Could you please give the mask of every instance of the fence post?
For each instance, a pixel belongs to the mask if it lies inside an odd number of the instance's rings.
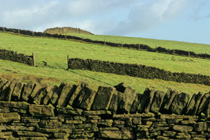
[[[123,47],[122,41],[121,43],[121,47]]]
[[[137,49],[140,50],[140,45],[139,43]]]
[[[20,30],[18,28],[18,34],[20,34]]]
[[[32,56],[33,64],[32,64],[35,68],[35,53],[32,53]]]
[[[104,45],[106,45],[106,41],[104,39]]]
[[[3,27],[3,32],[5,32],[5,27]]]
[[[32,36],[34,36],[34,32],[32,30]]]
[[[69,67],[69,55],[67,55],[67,70]]]
[[[188,52],[188,56],[190,56],[190,52]]]
[[[173,48],[173,55],[175,55],[175,50]]]

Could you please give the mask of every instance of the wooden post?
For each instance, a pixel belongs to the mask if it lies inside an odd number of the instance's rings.
[[[20,30],[18,28],[18,34],[20,34]]]
[[[35,68],[35,53],[32,53],[32,56],[33,64],[32,64]]]
[[[190,52],[188,52],[188,56],[190,57]]]
[[[34,32],[32,32],[32,36],[34,36]]]
[[[104,39],[104,45],[106,45],[106,41]]]
[[[138,44],[138,48],[136,49],[140,50],[140,44]]]
[[[173,55],[175,55],[175,50],[173,48]]]
[[[67,70],[69,67],[69,55],[67,55]]]
[[[123,47],[122,41],[121,43],[121,47]]]
[[[5,27],[3,27],[3,32],[5,32]]]

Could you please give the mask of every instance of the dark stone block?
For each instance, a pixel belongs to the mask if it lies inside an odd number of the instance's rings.
[[[185,112],[185,108],[189,100],[190,96],[191,95],[184,93],[180,93],[182,94],[177,94],[174,99],[171,105],[170,110],[172,113],[179,114],[179,115],[185,113],[184,110]]]
[[[165,94],[164,92],[160,91],[156,91],[155,93],[151,107],[151,112],[156,113],[158,113],[161,107]]]
[[[203,95],[200,91],[198,94],[194,94],[192,97],[190,102],[187,108],[186,113],[188,115],[196,115],[196,113],[198,109],[200,102],[203,96]]]

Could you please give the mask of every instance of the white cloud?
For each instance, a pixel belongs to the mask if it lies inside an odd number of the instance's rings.
[[[120,22],[112,32],[110,32],[110,34],[114,34],[123,35],[135,32],[140,32],[149,30],[161,24],[171,20],[175,18],[180,15],[181,12],[183,12],[187,6],[190,0],[159,0],[154,2],[148,3],[142,3],[140,2],[135,6],[133,8],[130,12],[129,16],[128,17],[125,21]]]

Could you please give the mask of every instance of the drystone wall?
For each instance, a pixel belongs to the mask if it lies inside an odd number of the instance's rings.
[[[18,62],[26,64],[32,66],[34,65],[33,57],[32,56],[28,56],[23,54],[19,54],[16,52],[9,50],[4,49],[0,49],[0,59],[14,61],[14,62]]]
[[[100,72],[111,73],[123,75],[127,75],[131,76],[144,78],[149,79],[160,79],[168,81],[172,81],[188,83],[202,84],[206,85],[210,85],[210,76],[203,75],[197,74],[179,73],[175,73],[154,67],[146,66],[147,65],[133,64],[117,63],[113,62],[96,60],[88,59],[73,58],[68,60],[68,68],[71,69],[80,69],[93,71]]]
[[[10,28],[0,27],[0,31],[5,32],[11,32],[19,34],[32,36],[43,37],[49,37],[61,39],[66,39],[80,41],[88,43],[92,43],[96,44],[105,45],[113,47],[119,47],[131,49],[142,50],[152,52],[156,52],[169,54],[174,55],[178,55],[192,57],[207,59],[209,59],[210,58],[210,54],[198,54],[192,51],[187,51],[174,49],[172,50],[161,47],[153,48],[147,45],[143,44],[125,44],[109,42],[104,41],[100,41],[88,39],[86,39],[74,36],[66,35],[52,34],[39,32],[35,32],[26,30],[14,29]]]
[[[23,83],[16,79],[9,81],[0,78],[0,139],[7,139],[22,140],[29,139],[34,140],[57,139],[108,139],[157,139],[161,140],[176,139],[191,139],[204,140],[210,138],[210,105],[209,101],[210,97],[210,93],[202,94],[194,94],[191,99],[189,94],[183,93],[179,94],[175,91],[170,90],[166,93],[152,89],[146,89],[143,94],[138,93],[130,87],[122,83],[114,87],[107,87],[99,86],[97,91],[93,90],[86,84],[82,82],[77,85],[63,83],[59,86],[41,85],[32,81]]]
[[[65,27],[57,27],[53,28],[50,28],[45,30],[44,33],[55,34],[61,34],[76,33],[85,34],[89,34],[93,35],[93,33],[83,30],[79,28]]]

